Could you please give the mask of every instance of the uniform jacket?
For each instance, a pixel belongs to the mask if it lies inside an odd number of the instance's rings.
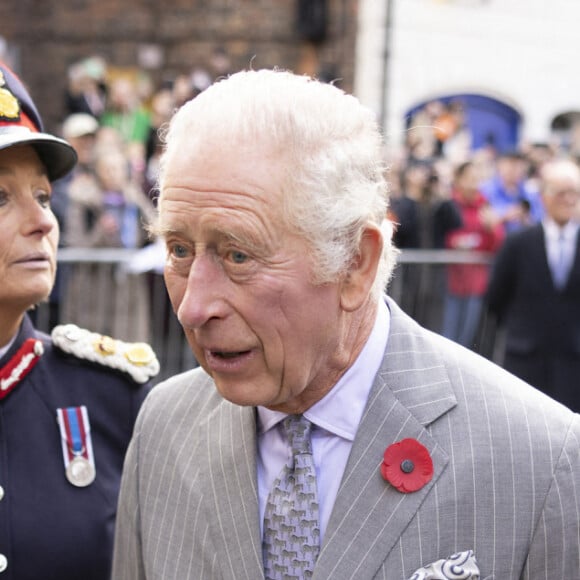
[[[579,577],[579,572],[580,418],[483,358],[420,327],[387,298],[392,319],[386,351],[353,445],[312,579],[405,580],[421,567],[460,551],[474,550],[482,580],[540,579],[561,580]],[[263,579],[256,478],[256,410],[223,401],[210,379],[200,368],[174,378],[155,388],[144,404],[127,457],[120,501],[113,580]],[[386,446],[406,438],[418,439],[428,450],[434,463],[434,478],[418,492],[403,494],[381,478],[380,467]]]
[[[7,567],[0,576],[9,580],[107,580],[110,574],[116,506],[123,460],[139,407],[149,389],[148,385],[140,385],[126,374],[63,352],[53,345],[50,337],[36,331],[26,317],[17,338],[0,363],[3,368],[27,338],[40,339],[44,346],[44,353],[33,368],[0,403],[0,552]],[[56,409],[83,405],[87,407],[97,475],[93,483],[86,487],[75,487],[66,478]]]

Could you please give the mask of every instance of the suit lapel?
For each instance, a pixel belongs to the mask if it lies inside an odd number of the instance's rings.
[[[387,299],[391,315],[391,326],[386,353],[380,370],[375,380],[350,456],[326,533],[314,578],[341,577],[372,578],[415,515],[421,504],[448,463],[447,454],[429,434],[426,427],[457,404],[441,357],[420,334],[425,333],[391,301]],[[404,494],[397,491],[381,477],[380,466],[386,446],[405,438],[416,438],[429,450],[434,464],[434,476],[430,483],[415,493]]]
[[[575,251],[572,262],[572,265],[567,282],[565,287],[571,286],[570,291],[577,291],[579,283],[580,277],[580,228],[576,235]]]
[[[533,225],[533,234],[530,245],[526,250],[530,255],[535,254],[539,259],[538,263],[544,271],[537,273],[540,278],[546,281],[546,284],[550,286],[555,290],[556,289],[553,281],[552,268],[551,268],[547,252],[545,233],[544,228],[542,224]]]
[[[244,578],[250,580],[263,579],[263,572],[256,477],[256,433],[255,412],[253,408],[236,406],[224,400],[207,420],[207,475],[203,492],[208,498],[206,505],[213,505],[213,513],[208,514],[212,538],[217,550],[219,565],[224,579],[238,580]]]

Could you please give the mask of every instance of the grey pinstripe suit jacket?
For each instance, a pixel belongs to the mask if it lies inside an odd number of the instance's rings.
[[[580,417],[476,355],[421,328],[387,298],[392,317],[390,334],[383,364],[377,376],[345,472],[313,578],[405,580],[419,567],[459,551],[473,549],[483,578],[512,579],[578,580],[580,576]],[[118,517],[113,578],[117,580],[263,579],[257,498],[255,412],[220,399],[210,378],[198,369],[173,378],[153,389],[142,409],[126,461]],[[405,437],[417,438],[430,450],[435,472],[432,481],[416,493],[401,494],[383,480],[378,470],[386,446]]]

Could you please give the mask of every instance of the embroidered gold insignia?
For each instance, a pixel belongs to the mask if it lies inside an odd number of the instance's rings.
[[[152,348],[147,343],[129,343],[83,329],[73,324],[55,326],[51,334],[54,345],[62,350],[79,358],[89,360],[111,368],[126,372],[138,383],[144,383],[159,373],[160,367],[159,362]]]
[[[110,337],[106,336],[100,336],[93,344],[96,352],[105,356],[114,354],[116,350],[116,341]]]
[[[18,101],[10,91],[4,88],[6,82],[3,74],[0,70],[0,93],[0,117],[11,120],[18,120],[20,116],[20,106]]]
[[[151,347],[145,343],[135,343],[130,345],[125,352],[125,356],[129,362],[135,365],[140,366],[148,365],[156,357]]]

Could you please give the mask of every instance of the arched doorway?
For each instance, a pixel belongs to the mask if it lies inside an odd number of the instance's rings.
[[[522,117],[518,111],[506,103],[484,95],[469,93],[459,93],[439,96],[422,102],[408,110],[405,116],[405,124],[408,129],[412,120],[418,112],[422,110],[431,103],[438,102],[447,107],[451,104],[459,104],[463,109],[465,123],[471,135],[471,149],[475,150],[488,146],[492,146],[499,152],[504,152],[516,149],[519,143]]]

